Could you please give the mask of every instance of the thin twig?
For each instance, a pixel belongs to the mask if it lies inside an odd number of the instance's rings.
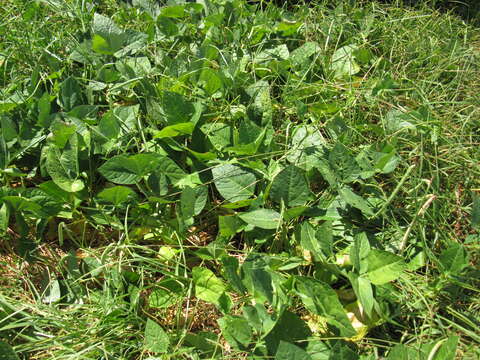
[[[401,243],[399,247],[399,251],[400,253],[404,251],[405,247],[406,247],[408,238],[418,218],[424,215],[425,212],[431,204],[437,197],[436,195],[432,194],[430,194],[425,202],[421,207],[413,219],[406,231],[402,239]]]
[[[416,165],[412,164],[406,171],[404,175],[390,196],[380,209],[371,217],[374,218],[383,213],[388,206],[393,200],[402,186],[409,176],[411,172],[412,172]]]

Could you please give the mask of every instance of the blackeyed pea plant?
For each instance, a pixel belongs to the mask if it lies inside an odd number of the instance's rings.
[[[480,355],[479,241],[480,237],[480,40],[480,29],[454,12],[442,12],[426,1],[416,7],[398,2],[355,1],[277,2],[232,0],[163,1],[5,0],[0,11],[0,355],[0,359],[126,359],[426,360],[477,359]]]

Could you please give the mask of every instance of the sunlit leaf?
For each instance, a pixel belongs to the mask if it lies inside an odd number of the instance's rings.
[[[156,353],[166,353],[168,349],[170,342],[169,338],[167,334],[160,325],[159,325],[154,321],[149,318],[147,321],[145,329],[145,346],[146,350]]]
[[[232,164],[223,164],[212,169],[213,180],[218,191],[222,195],[224,199],[230,202],[233,202],[241,200],[245,200],[249,198],[253,195],[256,184],[256,176],[252,172],[241,166]]]
[[[311,193],[306,180],[305,175],[300,169],[292,165],[290,165],[284,169],[275,177],[270,190],[270,197],[278,203],[284,202],[284,204],[290,207],[295,206],[304,205],[310,198]]]
[[[277,212],[271,209],[257,209],[251,211],[239,214],[239,217],[248,224],[264,229],[276,229],[279,225],[281,219],[281,215]]]

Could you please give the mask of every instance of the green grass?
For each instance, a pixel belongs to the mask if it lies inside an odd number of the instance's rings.
[[[0,253],[0,358],[25,359],[278,359],[478,359],[480,315],[479,276],[480,245],[480,30],[451,13],[439,12],[430,8],[371,2],[326,2],[282,8],[216,0],[194,5],[174,1],[163,7],[138,0],[132,6],[115,1],[49,0],[34,2],[8,0],[0,10]]]

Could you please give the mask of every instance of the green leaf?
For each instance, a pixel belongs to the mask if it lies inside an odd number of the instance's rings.
[[[444,341],[442,340],[439,341],[434,343],[420,344],[416,344],[413,346],[406,346],[402,344],[398,344],[390,350],[386,359],[389,360],[423,360],[427,359],[436,360],[449,360],[454,358],[450,352],[451,349],[447,344],[446,353],[442,353],[442,346],[438,349],[434,349]],[[446,341],[452,338],[453,342],[448,344],[452,346],[455,341],[456,336],[453,336]],[[455,349],[453,349],[453,356],[455,356]]]
[[[253,306],[247,305],[243,306],[243,313],[244,317],[248,320],[249,324],[259,333],[268,334],[272,329],[275,325],[276,318],[275,314],[269,314],[266,309],[264,305],[258,303]]]
[[[374,212],[368,203],[360,196],[354,193],[350,188],[346,187],[339,188],[339,193],[341,197],[347,204],[360,210],[361,210],[364,215],[369,216],[373,216]]]
[[[60,282],[57,280],[52,280],[48,285],[44,291],[42,295],[42,301],[47,304],[52,304],[59,301],[61,298],[61,291]]]
[[[374,301],[373,290],[371,283],[367,278],[361,277],[353,273],[349,273],[348,277],[352,285],[352,287],[358,300],[359,300],[367,316],[371,317],[374,305],[375,299]]]
[[[116,186],[111,188],[107,188],[101,191],[98,195],[99,198],[103,200],[111,203],[116,206],[118,206],[136,197],[136,193],[130,188],[122,186]]]
[[[217,321],[221,329],[223,335],[230,345],[236,348],[241,350],[246,349],[252,340],[252,329],[248,322],[245,318],[237,316],[227,315]]]
[[[323,253],[319,244],[315,236],[315,230],[312,224],[306,221],[298,225],[296,236],[300,241],[301,248],[311,252],[317,262],[318,261],[323,258]]]
[[[457,243],[453,243],[446,249],[441,253],[439,257],[440,263],[444,271],[453,274],[459,274],[464,268],[468,266],[468,257],[466,251],[462,245]]]
[[[166,36],[169,37],[177,35],[179,31],[177,26],[174,21],[169,18],[165,16],[160,16],[158,17],[157,18],[157,25],[161,33],[162,33]]]
[[[200,186],[193,188],[186,186],[183,190],[181,196],[181,209],[182,215],[184,219],[188,219],[199,214],[202,211],[206,204],[208,196],[208,189],[204,186]]]
[[[258,137],[254,142],[250,143],[243,144],[239,144],[229,147],[228,147],[224,150],[226,151],[233,154],[240,155],[255,155],[262,144],[262,142],[266,134],[267,130],[265,127],[261,132]]]
[[[215,276],[215,274],[210,270],[206,268],[194,267],[192,271],[193,279],[195,286],[195,292],[196,296],[200,299],[219,306],[219,301],[222,295],[225,291],[226,287],[222,280]]]
[[[187,123],[180,123],[164,127],[163,129],[155,133],[154,138],[167,138],[179,136],[191,135],[195,127],[194,123],[189,122]]]
[[[400,159],[396,154],[396,150],[392,145],[387,145],[379,152],[372,152],[372,160],[373,158],[375,168],[383,174],[387,174],[393,172],[399,163]]]
[[[257,301],[262,303],[266,301],[273,303],[273,291],[272,276],[270,272],[268,271],[266,262],[264,256],[257,254],[250,254],[244,262],[241,269],[243,275],[242,279],[245,285]]]
[[[311,252],[315,260],[318,261],[329,257],[333,255],[332,248],[333,238],[331,222],[327,221],[315,229],[309,222],[303,222],[298,229],[298,233],[300,240],[300,244],[302,248]]]
[[[334,102],[329,102],[315,103],[309,106],[309,108],[310,112],[314,114],[318,117],[322,117],[326,115],[334,114],[338,112],[342,109],[342,104],[338,102],[332,101]]]
[[[474,192],[473,197],[473,202],[471,216],[471,223],[473,228],[476,229],[480,229],[480,196]]]
[[[26,190],[23,194],[24,196],[28,197],[30,201],[39,207],[39,209],[29,207],[28,211],[31,211],[36,217],[45,219],[54,216],[58,215],[64,208],[64,203],[57,200],[53,197],[49,195],[44,191],[37,188],[31,188]]]
[[[293,207],[285,210],[283,214],[283,218],[285,221],[289,221],[293,219],[295,219],[301,216],[302,214],[310,209],[310,207],[306,206],[296,206],[298,207]]]
[[[331,221],[326,221],[318,226],[315,233],[315,236],[320,245],[321,248],[326,257],[330,257],[333,256],[333,230]]]
[[[386,359],[389,360],[421,360],[420,355],[415,349],[406,346],[402,344],[398,344],[390,350]]]
[[[223,256],[221,260],[223,267],[223,275],[229,284],[237,291],[242,294],[246,293],[247,291],[241,280],[239,273],[239,262],[237,258],[232,256]]]
[[[121,132],[121,125],[120,123],[112,111],[110,111],[103,115],[98,125],[98,128],[101,134],[106,138],[110,140],[114,140],[117,139]]]
[[[374,57],[374,55],[369,49],[365,48],[358,48],[354,53],[355,58],[360,64],[365,65],[369,63]]]
[[[413,131],[416,127],[414,123],[412,122],[413,118],[409,114],[397,109],[392,109],[386,114],[385,119],[385,126],[388,133],[400,132],[401,131],[413,129]]]
[[[123,59],[116,62],[116,67],[120,73],[124,76],[125,79],[129,80],[141,77],[147,76],[151,73],[152,69],[151,63],[148,57],[140,56],[135,57],[127,57]]]
[[[166,353],[170,344],[169,338],[167,334],[160,325],[158,325],[154,320],[148,319],[146,324],[145,333],[145,349],[152,352],[157,353]]]
[[[218,191],[226,201],[233,202],[247,199],[254,195],[256,176],[250,171],[239,165],[227,164],[223,164],[212,169],[213,181]]]
[[[407,270],[413,272],[425,266],[427,262],[426,255],[425,251],[419,251],[416,255],[411,257],[411,259],[407,265]]]
[[[356,353],[358,352],[353,351],[347,343],[343,341],[339,341],[335,343],[335,344],[332,348],[330,354],[328,358],[328,360],[358,360],[360,356]]]
[[[111,55],[122,48],[126,39],[124,31],[117,27],[117,25],[109,18],[99,14],[95,13],[93,23],[93,31],[94,35],[92,43],[92,49],[96,52],[102,54]]]
[[[57,201],[61,203],[68,203],[72,201],[71,196],[71,194],[62,189],[56,184],[52,181],[47,181],[38,185],[38,188],[42,189],[44,192]]]
[[[78,105],[68,112],[68,117],[71,118],[75,118],[77,119],[72,119],[72,121],[79,120],[79,119],[86,120],[91,120],[96,119],[99,108],[95,105]]]
[[[354,54],[358,47],[354,45],[347,45],[336,50],[332,57],[331,69],[334,73],[335,78],[341,78],[347,76],[351,76],[357,74],[360,70],[360,66],[356,63]]]
[[[2,204],[0,207],[0,235],[2,235],[3,236],[6,232],[8,228],[9,223],[10,213],[9,209],[6,204]],[[1,197],[0,200],[4,200]]]
[[[254,61],[254,62],[259,63],[269,62],[273,60],[286,60],[290,57],[289,51],[287,45],[283,44],[276,46],[275,48],[267,49],[261,52],[255,56]]]
[[[201,331],[196,333],[187,333],[184,338],[186,346],[187,345],[194,348],[197,351],[201,352],[206,358],[210,358],[219,349],[219,345],[217,341],[218,337],[216,333],[204,331]],[[147,358],[144,360],[161,360],[157,359]]]
[[[330,324],[336,327],[339,331],[340,336],[351,337],[357,333],[352,326],[342,305],[340,302],[336,293],[329,285],[313,278],[301,277],[296,277],[296,291],[307,309],[313,313],[326,318],[326,321]]]
[[[338,178],[344,183],[348,183],[352,182],[356,180],[361,176],[362,170],[348,149],[342,144],[338,142],[334,147],[328,154],[328,161],[331,169]]]
[[[1,133],[3,137],[4,140],[8,142],[16,138],[17,138],[18,134],[17,131],[16,126],[10,117],[4,116],[0,116],[0,125]]]
[[[233,236],[243,229],[246,226],[244,222],[237,217],[239,216],[234,215],[231,215],[227,216],[219,216],[218,218],[219,232],[221,236],[225,237],[229,237]]]
[[[4,170],[9,163],[10,161],[10,154],[8,150],[7,145],[3,137],[3,136],[0,135],[0,170]]]
[[[179,93],[168,91],[164,91],[162,95],[162,108],[165,118],[166,122],[170,125],[190,122],[192,117],[195,112],[195,107],[191,102],[187,101],[185,97]]]
[[[155,287],[149,297],[148,301],[150,307],[159,308],[167,308],[178,303],[182,301],[184,293],[184,288],[181,283],[174,279],[167,279],[163,280],[156,284],[159,287]]]
[[[301,348],[297,346],[282,340],[279,344],[275,357],[275,360],[312,360],[311,356],[307,352]]]
[[[200,127],[201,131],[206,135],[215,149],[222,151],[226,147],[232,145],[232,129],[230,125],[224,123],[217,122],[213,123],[206,123]]]
[[[290,57],[290,61],[295,65],[302,65],[306,63],[312,55],[318,53],[321,49],[318,43],[314,42],[306,42],[301,46],[293,51],[292,52]]]
[[[78,160],[78,151],[76,145],[76,140],[70,141],[70,146],[62,152],[55,146],[49,146],[46,152],[46,161],[45,166],[48,173],[56,184],[63,190],[70,192],[76,192],[81,191],[84,187],[83,181],[79,179]],[[76,134],[71,137],[71,139],[76,138]]]
[[[29,211],[30,212],[35,213],[41,209],[41,205],[20,196],[2,196],[1,201],[7,204],[14,213],[21,212]]]
[[[353,246],[351,248],[350,253],[350,257],[353,265],[357,272],[362,273],[363,269],[362,268],[362,264],[366,265],[363,261],[368,254],[370,250],[370,244],[366,232],[360,232],[362,233],[355,234]]]
[[[201,72],[198,80],[198,84],[201,85],[208,95],[212,95],[222,88],[223,83],[220,77],[218,76],[216,71],[206,66]]]
[[[448,337],[445,342],[443,342],[440,348],[433,357],[432,360],[454,360],[456,357],[457,349],[459,341],[459,336],[451,335],[453,336]]]
[[[80,86],[78,82],[73,77],[69,77],[61,83],[60,88],[59,96],[58,100],[60,105],[62,106],[65,111],[69,111],[77,105],[81,104],[82,99],[82,95]]]
[[[11,346],[7,343],[1,340],[0,341],[0,360],[21,360]]]
[[[271,123],[273,115],[272,105],[272,101],[270,95],[270,86],[268,82],[264,80],[261,80],[249,86],[245,91],[252,97],[254,101],[251,107],[254,116],[261,119],[261,125],[266,126]]]
[[[275,355],[282,340],[290,343],[301,342],[305,343],[307,339],[311,336],[311,332],[307,324],[296,315],[294,313],[287,311],[283,311],[279,317],[273,329],[264,337],[268,352],[271,356]]]
[[[270,191],[270,197],[278,203],[284,202],[289,207],[304,205],[310,198],[311,194],[304,172],[295,166],[291,165],[283,169],[274,179]]]
[[[361,261],[362,275],[370,280],[375,285],[382,285],[395,280],[399,277],[406,268],[406,265],[402,257],[399,256],[392,253],[376,249],[371,249],[363,261]]]
[[[283,36],[290,36],[294,35],[301,26],[302,22],[298,21],[300,22],[282,22],[277,25],[276,30],[276,31],[281,32]]]
[[[125,132],[134,131],[137,127],[137,122],[139,111],[139,105],[133,105],[131,106],[125,106],[115,107],[113,110],[113,114],[115,117],[121,124]]]
[[[206,162],[212,160],[217,159],[217,155],[215,153],[209,152],[204,152],[200,153],[190,149],[186,149],[189,153],[193,155],[194,157],[202,162]]]
[[[310,355],[312,359],[313,360],[329,360],[329,354],[331,354],[331,350],[329,344],[328,346],[326,341],[322,341],[319,339],[320,340],[309,341],[307,345],[306,350]],[[361,359],[364,360],[370,360],[368,359]]]
[[[220,206],[225,209],[237,209],[247,207],[255,203],[256,199],[245,199],[247,200],[242,200],[231,203],[223,204]]]
[[[327,181],[330,186],[335,189],[336,188],[341,184],[340,180],[339,180],[326,159],[319,155],[319,156],[315,157],[313,163],[312,161],[312,166],[316,168],[319,172],[325,181]]]
[[[235,144],[238,145],[244,145],[253,143],[257,141],[261,137],[262,133],[262,128],[257,125],[252,121],[244,118],[241,122],[236,135]]]
[[[22,213],[16,212],[14,215],[17,231],[20,235],[20,237],[17,241],[17,250],[20,256],[26,260],[30,262],[34,259],[33,254],[37,247],[37,242],[29,235],[30,227],[27,223]]]
[[[6,96],[2,96],[3,100],[0,100],[0,113],[7,112],[8,112],[14,109],[19,105],[24,103],[25,96],[20,95],[20,92],[14,92],[13,94],[7,97]]]
[[[131,5],[146,13],[153,19],[155,19],[158,14],[159,14],[161,5],[154,0],[132,0]]]
[[[68,59],[79,63],[85,65],[90,65],[99,61],[102,56],[92,51],[92,40],[87,39],[77,45],[73,47],[72,51],[69,56]],[[89,84],[93,85],[92,89],[100,90],[104,88],[104,84],[94,81]]]
[[[153,171],[159,164],[161,156],[157,154],[137,154],[133,155],[120,155],[112,157],[97,170],[109,181],[119,184],[134,184],[140,180],[144,176]]]
[[[269,209],[257,209],[255,210],[239,214],[239,218],[251,225],[264,229],[277,229],[280,223],[281,215],[277,212],[273,210]]]
[[[76,131],[76,126],[73,124],[68,124],[62,121],[54,121],[50,128],[52,132],[53,136],[51,137],[50,141],[54,143],[58,148],[63,149],[68,142],[71,137]]]
[[[194,186],[202,183],[198,178],[198,174],[196,173],[187,174],[179,167],[175,161],[168,157],[157,156],[158,165],[156,170],[167,177],[174,185],[182,187],[183,186]]]
[[[167,6],[162,8],[161,15],[166,17],[173,18],[182,18],[186,16],[185,7],[186,6],[180,5],[170,5],[172,6]]]

